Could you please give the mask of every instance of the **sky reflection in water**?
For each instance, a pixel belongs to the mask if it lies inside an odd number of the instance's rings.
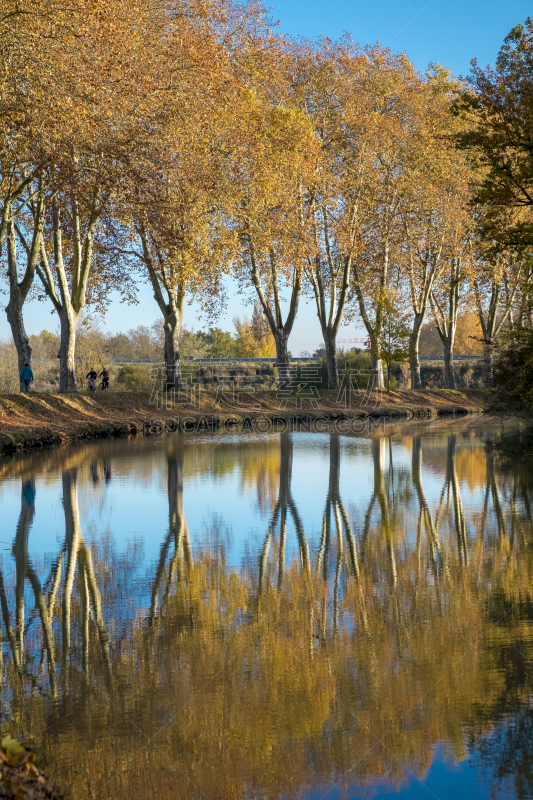
[[[75,798],[274,797],[372,797],[398,790],[400,797],[533,797],[532,753],[533,488],[531,467],[493,447],[501,432],[500,424],[478,422],[391,426],[365,438],[309,433],[182,436],[96,443],[0,460],[0,498],[3,550],[0,591],[3,642],[2,729],[41,751],[59,781]]]

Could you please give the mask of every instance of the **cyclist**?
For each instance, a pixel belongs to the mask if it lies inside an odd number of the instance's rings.
[[[98,377],[102,376],[101,388],[104,392],[105,391],[110,388],[109,387],[109,372],[104,366],[101,371],[98,376]]]
[[[94,391],[96,390],[96,386],[95,381],[97,377],[97,372],[96,372],[93,367],[86,376],[86,379],[88,379],[88,391]]]

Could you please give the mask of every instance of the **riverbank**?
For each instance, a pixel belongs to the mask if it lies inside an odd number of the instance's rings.
[[[199,404],[173,404],[160,408],[147,397],[125,392],[113,392],[103,395],[72,394],[68,395],[37,394],[0,396],[0,453],[55,445],[67,442],[113,436],[123,436],[140,433],[153,434],[179,429],[193,430],[198,427],[216,430],[223,427],[262,422],[263,427],[281,420],[316,421],[410,418],[428,418],[446,415],[480,414],[486,411],[492,396],[488,390],[478,389],[458,391],[426,389],[418,391],[398,391],[380,396],[360,394],[347,403],[335,392],[324,392],[319,401],[291,398],[281,401],[275,392],[239,395],[237,403],[232,408],[228,401],[206,393]]]
[[[26,798],[26,800],[68,800],[61,792],[48,773],[39,768],[35,763],[35,754],[19,744],[8,735],[2,738],[0,749],[0,800],[12,800],[16,798]]]

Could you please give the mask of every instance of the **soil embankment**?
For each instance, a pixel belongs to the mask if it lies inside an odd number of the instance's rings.
[[[324,392],[319,402],[280,400],[274,392],[240,395],[235,405],[207,394],[198,405],[176,404],[162,408],[142,397],[129,393],[111,392],[105,395],[72,394],[68,395],[35,394],[0,396],[0,453],[85,439],[138,433],[155,433],[182,428],[192,430],[196,425],[216,429],[225,425],[261,420],[264,429],[265,421],[294,420],[326,420],[378,418],[416,418],[483,413],[490,403],[491,394],[485,390],[447,391],[449,390],[420,390],[383,393],[382,397],[363,395],[353,398],[348,404],[334,392]]]

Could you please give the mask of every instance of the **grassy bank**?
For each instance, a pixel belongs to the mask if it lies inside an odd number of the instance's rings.
[[[238,404],[233,407],[213,393],[203,392],[200,404],[170,404],[162,408],[151,402],[149,394],[136,394],[129,392],[112,392],[102,395],[74,394],[70,395],[38,394],[0,396],[0,453],[85,439],[139,433],[159,433],[166,429],[174,430],[180,427],[193,428],[198,425],[215,429],[233,420],[237,424],[259,417],[271,420],[288,419],[335,419],[375,417],[398,418],[419,418],[484,412],[492,396],[484,389],[458,391],[441,390],[401,391],[382,394],[381,398],[375,394],[354,396],[348,404],[334,392],[323,392],[318,402],[312,403],[304,398],[297,404],[293,397],[281,402],[275,391],[238,395]]]

